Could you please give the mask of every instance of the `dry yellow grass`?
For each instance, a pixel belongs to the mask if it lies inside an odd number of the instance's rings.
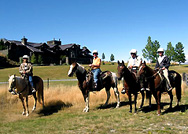
[[[71,107],[66,110],[80,111],[85,107],[85,103],[81,92],[78,86],[66,86],[62,84],[57,85],[44,90],[44,95],[45,105],[47,106],[59,103],[70,104]],[[22,111],[22,106],[21,102],[18,97],[19,96],[11,95],[8,91],[8,85],[0,85],[0,107],[1,111],[0,118],[1,119],[6,122],[10,122],[22,119],[27,117],[21,115]],[[91,110],[94,109],[102,104],[104,104],[106,100],[106,93],[104,89],[103,88],[100,92],[90,93],[90,106]],[[108,104],[112,103],[116,103],[116,99],[113,91],[111,88],[111,96]],[[30,113],[33,105],[33,98],[31,95],[29,98],[29,109]],[[127,96],[128,95],[123,95],[120,93],[120,100],[121,102],[128,101]],[[166,93],[162,95],[162,100],[167,99],[170,101],[169,97]],[[137,106],[139,106],[141,101],[141,95],[139,94],[137,102]],[[37,111],[41,110],[42,106],[38,103],[37,107]],[[122,86],[121,82],[118,86],[119,92],[121,91],[122,87]],[[30,114],[30,117],[37,116],[38,116],[35,111],[34,113]],[[182,85],[183,89],[186,89],[186,85],[183,83]],[[155,103],[154,99],[152,99],[152,103]],[[145,105],[148,105],[148,102],[145,102]],[[174,90],[172,94],[175,94]],[[176,99],[173,100],[176,101]]]

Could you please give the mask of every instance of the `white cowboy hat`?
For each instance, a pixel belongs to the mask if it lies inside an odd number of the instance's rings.
[[[97,50],[93,50],[93,54],[98,54],[98,51]]]
[[[160,48],[156,51],[159,52],[164,52],[164,49],[162,48]]]
[[[24,55],[23,58],[24,59],[29,59],[29,56],[28,55]]]
[[[131,49],[130,54],[132,54],[132,53],[137,55],[137,50],[135,49]]]

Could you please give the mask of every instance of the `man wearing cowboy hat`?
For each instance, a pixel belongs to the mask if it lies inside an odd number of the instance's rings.
[[[90,66],[92,70],[91,70],[93,74],[94,80],[94,88],[97,89],[97,87],[98,77],[101,71],[100,67],[101,63],[101,60],[98,56],[98,52],[99,51],[95,50],[93,52],[93,63],[88,66]]]
[[[172,90],[172,89],[168,76],[168,69],[170,65],[170,61],[168,57],[165,55],[164,54],[164,49],[163,48],[159,48],[157,51],[159,55],[159,56],[156,63],[155,69],[160,69],[158,68],[162,69],[164,76],[166,79],[166,83],[167,89],[168,91]]]
[[[24,55],[23,58],[23,63],[20,65],[19,70],[20,73],[22,77],[26,79],[31,86],[32,93],[36,92],[35,88],[34,90],[33,81],[33,77],[32,79],[33,73],[33,68],[31,64],[31,63],[28,62],[29,58],[29,56],[28,55]]]

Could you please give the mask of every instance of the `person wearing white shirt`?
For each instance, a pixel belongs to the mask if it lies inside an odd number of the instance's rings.
[[[131,57],[128,62],[127,68],[136,75],[137,73],[137,71],[142,60],[141,57],[140,58],[137,54],[137,50],[136,49],[132,49],[130,52]],[[123,87],[122,91],[120,92],[123,94],[127,93],[126,92],[125,88]]]

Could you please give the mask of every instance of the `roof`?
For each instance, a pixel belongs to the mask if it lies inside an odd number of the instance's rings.
[[[41,51],[41,50],[31,46],[26,45],[27,48],[34,52],[37,52],[42,53],[44,51]]]
[[[70,48],[74,45],[77,45],[75,44],[67,44],[65,45],[60,45],[58,46],[62,49],[60,50],[66,50],[64,49]]]

